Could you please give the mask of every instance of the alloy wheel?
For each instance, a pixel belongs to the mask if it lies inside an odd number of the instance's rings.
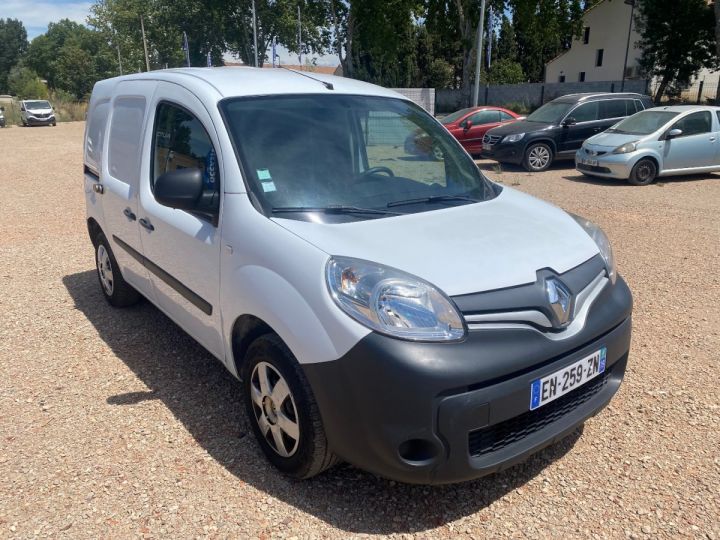
[[[112,296],[114,287],[113,271],[109,254],[104,245],[100,244],[97,249],[97,266],[100,279],[103,288],[108,296]]]

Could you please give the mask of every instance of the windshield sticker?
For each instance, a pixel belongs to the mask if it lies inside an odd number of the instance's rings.
[[[276,188],[274,182],[270,181],[271,182],[261,182],[262,187],[264,192],[272,192],[276,191]]]
[[[257,169],[257,173],[258,179],[262,181],[267,180],[271,180],[271,175],[268,169]],[[273,190],[274,192],[274,188],[273,186]]]

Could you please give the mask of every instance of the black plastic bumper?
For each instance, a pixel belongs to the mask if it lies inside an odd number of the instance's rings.
[[[48,118],[28,118],[26,121],[27,124],[32,126],[43,125],[53,125],[56,121],[55,117],[50,117]]]
[[[491,150],[487,150],[483,149],[481,155],[482,157],[495,160],[499,162],[503,162],[517,164],[521,164],[524,156],[524,148],[523,144],[513,143],[499,143],[494,145]]]
[[[493,473],[523,460],[533,453],[567,435],[608,403],[619,387],[624,375],[630,345],[632,297],[623,280],[619,279],[615,285],[606,287],[590,309],[585,327],[577,335],[561,340],[552,340],[531,328],[474,330],[461,344],[410,343],[375,334],[369,335],[337,361],[303,365],[319,406],[331,448],[342,458],[359,467],[389,478],[405,482],[430,484],[463,481]],[[559,399],[531,412],[529,406],[531,381],[556,371],[602,348],[607,347],[606,372]]]

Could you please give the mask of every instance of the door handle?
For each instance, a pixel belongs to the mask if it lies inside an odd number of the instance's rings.
[[[135,221],[136,219],[136,215],[132,212],[130,208],[128,207],[123,210],[123,214],[131,221]]]
[[[142,226],[149,231],[153,231],[154,230],[154,226],[150,223],[150,221],[145,218],[141,218],[138,222]]]
[[[94,183],[92,188],[95,193],[99,194],[103,194],[104,192],[104,188],[102,184],[98,183]]]
[[[712,142],[714,142],[716,139],[716,137],[710,137],[709,141],[710,140]]]

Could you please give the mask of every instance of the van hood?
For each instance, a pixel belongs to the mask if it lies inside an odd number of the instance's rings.
[[[31,114],[46,114],[51,113],[53,112],[51,108],[37,108],[31,109],[27,108],[26,111]]]
[[[586,146],[589,145],[596,147],[602,147],[612,149],[617,148],[617,147],[629,142],[635,142],[645,137],[645,135],[612,133],[603,132],[603,133],[598,134],[591,137],[585,141]]]
[[[490,201],[401,216],[338,224],[326,224],[280,218],[271,218],[278,224],[330,255],[353,257],[376,262],[402,270],[429,281],[451,296],[480,292],[535,282],[537,269],[549,268],[562,274],[599,253],[595,243],[570,215],[556,207],[518,191],[505,187],[500,195]]]

